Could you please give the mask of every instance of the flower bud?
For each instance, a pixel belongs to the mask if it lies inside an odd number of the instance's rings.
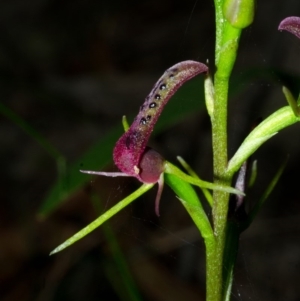
[[[253,22],[254,16],[254,8],[255,4],[254,1],[256,0],[225,0],[224,2],[223,9],[223,13],[226,19],[233,27],[242,29],[248,26]]]

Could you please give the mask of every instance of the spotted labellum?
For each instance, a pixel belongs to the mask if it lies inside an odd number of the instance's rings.
[[[164,107],[177,90],[187,81],[192,78],[201,73],[207,72],[208,68],[207,66],[199,62],[189,60],[178,63],[165,71],[165,72],[154,86],[150,93],[146,98],[144,103],[140,108],[140,110],[129,129],[122,135],[115,145],[113,153],[113,160],[121,172],[102,172],[81,170],[81,172],[90,174],[115,177],[118,176],[129,176],[137,178],[140,182],[149,184],[158,183],[158,190],[155,203],[155,210],[157,215],[159,215],[159,203],[163,187],[163,175],[165,167],[165,160],[157,151],[147,146],[149,138],[158,119],[161,114]]]

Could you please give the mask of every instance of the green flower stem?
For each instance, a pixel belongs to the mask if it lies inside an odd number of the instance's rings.
[[[216,48],[215,61],[217,70],[214,77],[214,89],[215,87],[213,119],[211,117],[212,125],[213,151],[213,163],[215,184],[223,186],[229,186],[231,182],[231,178],[226,174],[226,170],[228,161],[227,146],[227,113],[228,93],[229,79],[236,59],[241,29],[233,28],[223,16],[222,11],[224,1],[219,0],[215,0],[216,12]],[[228,208],[229,194],[221,191],[214,190],[213,217],[214,232],[216,243],[214,250],[207,258],[207,268],[214,271],[213,280],[208,287],[208,291],[207,300],[212,301],[220,301],[223,297],[223,277],[222,273],[223,261],[223,254],[225,246],[226,229]]]
[[[220,51],[222,43],[223,31],[223,26],[225,19],[223,16],[223,12],[222,7],[223,9],[223,4],[224,0],[214,0],[215,5],[216,25],[216,36],[215,55],[215,65],[217,65],[219,60],[220,55]]]
[[[214,298],[206,300],[213,301],[218,301],[222,300],[223,277],[222,276],[223,259],[223,255],[225,244],[225,234],[227,222],[228,205],[229,197],[227,193],[216,191],[214,194],[213,219],[215,239],[216,239],[216,246],[214,251],[209,258],[211,260],[207,262],[207,268],[208,268],[214,271],[214,280],[210,289],[212,291]]]
[[[155,185],[153,184],[143,184],[141,187],[108,210],[103,214],[87,226],[68,239],[63,243],[53,250],[50,254],[51,255],[52,255],[61,251],[71,245],[85,236],[94,230],[121,210],[131,203],[133,201],[150,189]]]
[[[219,55],[219,59],[217,63],[217,68],[216,77],[223,78],[229,80],[230,75],[236,59],[239,42],[240,37],[242,30],[237,28],[232,27],[228,21],[224,20],[224,26],[222,43],[220,49]]]
[[[241,30],[231,26],[226,20],[222,19],[225,26],[223,30],[223,34],[221,44],[217,47],[219,50],[217,64],[216,63],[217,71],[214,77],[214,86],[215,90],[214,105],[214,112],[212,120],[213,143],[214,161],[214,174],[217,179],[222,179],[224,172],[225,172],[228,160],[227,155],[227,114],[228,90],[229,80],[234,63],[235,63]],[[230,181],[228,178],[227,186]],[[219,23],[217,20],[217,26]],[[221,41],[217,41],[217,43]]]
[[[231,26],[226,20],[222,19],[225,26],[223,30],[223,34],[221,44],[217,47],[219,50],[217,64],[217,71],[214,77],[215,98],[214,103],[214,112],[212,120],[213,144],[214,168],[214,175],[217,180],[226,180],[226,179],[222,179],[225,172],[228,160],[227,155],[227,114],[228,90],[229,80],[234,63],[235,63],[241,30]],[[230,179],[227,179],[226,185],[230,184]],[[219,23],[217,19],[217,26]],[[217,41],[217,43],[221,41]]]
[[[225,176],[228,159],[227,150],[227,114],[228,78],[220,77],[216,74],[215,79],[215,97],[214,118],[212,118],[213,155],[215,184],[229,186],[231,182],[231,178]],[[214,281],[209,289],[211,292],[212,297],[206,300],[213,301],[218,301],[222,300],[223,277],[222,276],[223,256],[223,252],[225,244],[225,238],[228,207],[229,195],[230,194],[215,190],[213,194],[214,199],[212,212],[213,216],[214,233],[216,240],[216,246],[214,251],[208,259],[206,267],[214,271]]]

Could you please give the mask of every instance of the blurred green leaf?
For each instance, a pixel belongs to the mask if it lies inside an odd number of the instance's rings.
[[[250,226],[250,225],[253,221],[261,209],[263,205],[278,183],[283,172],[284,171],[288,161],[288,156],[283,163],[281,165],[277,171],[267,187],[259,200],[258,200],[253,208],[249,214],[249,216],[244,226],[243,225],[243,229],[245,229]]]
[[[120,301],[122,300],[141,301],[142,299],[137,285],[131,273],[130,269],[126,260],[126,256],[122,251],[121,246],[119,245],[117,237],[111,227],[109,219],[105,224],[101,227],[109,247],[110,255],[105,261],[105,267],[104,267],[107,276],[115,290],[118,294]],[[99,215],[103,212],[103,208],[100,200],[97,195],[92,195],[91,200],[94,206],[96,211]],[[120,281],[116,281],[117,278]]]
[[[111,160],[112,154],[112,149],[115,142],[122,133],[122,128],[120,126],[113,129],[86,153],[68,169],[66,174],[64,178],[54,184],[52,188],[43,202],[39,211],[39,217],[42,218],[46,215],[53,211],[61,202],[72,194],[76,191],[86,183],[88,178],[85,174],[80,173],[79,170],[82,169],[83,161],[85,166],[94,166],[94,169],[101,168],[108,164]]]

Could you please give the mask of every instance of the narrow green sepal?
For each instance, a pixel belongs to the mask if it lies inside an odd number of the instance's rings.
[[[177,159],[180,163],[190,175],[198,179],[200,179],[198,175],[196,173],[187,163],[182,157],[178,156],[177,155]],[[204,188],[200,188],[202,191],[207,201],[212,208],[213,205],[213,198],[211,194],[208,189]]]
[[[289,157],[287,157],[283,163],[281,165],[270,182],[266,189],[249,214],[247,221],[245,222],[243,226],[243,230],[250,226],[250,225],[253,221],[262,207],[266,200],[272,192],[279,181],[280,178],[283,173],[288,162]]]
[[[206,189],[221,191],[234,194],[241,195],[245,195],[244,193],[237,189],[233,188],[229,186],[215,184],[210,182],[204,181],[198,178],[193,177],[186,174],[177,167],[170,163],[170,162],[166,161],[165,166],[165,174],[171,174],[186,182],[199,187],[202,188],[208,188]]]
[[[283,94],[284,94],[287,101],[289,105],[292,109],[296,117],[299,117],[300,115],[300,110],[298,106],[299,96],[297,102],[294,97],[290,91],[287,87],[283,86],[282,88]]]
[[[129,126],[126,115],[123,115],[122,120],[122,124],[125,132],[127,132],[127,131],[129,128]]]

